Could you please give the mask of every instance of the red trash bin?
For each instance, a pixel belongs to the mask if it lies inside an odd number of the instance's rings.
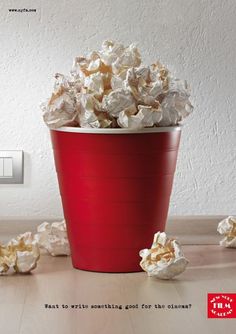
[[[55,162],[70,246],[73,266],[78,269],[102,272],[133,272],[142,270],[139,265],[140,260],[139,251],[144,248],[150,247],[155,232],[165,230],[173,179],[175,170],[181,131],[180,126],[168,127],[147,128],[139,130],[123,129],[91,129],[66,127],[50,131],[53,146]]]

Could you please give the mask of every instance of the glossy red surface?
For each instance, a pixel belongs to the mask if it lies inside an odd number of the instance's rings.
[[[71,249],[73,266],[79,269],[104,272],[126,272],[141,271],[139,250],[150,247],[152,243],[154,233],[158,231],[164,231],[167,217],[170,197],[181,131],[131,134],[110,134],[76,133],[51,130],[51,135],[54,152],[55,163]]]

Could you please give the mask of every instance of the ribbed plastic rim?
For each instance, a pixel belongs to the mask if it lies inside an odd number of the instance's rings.
[[[177,125],[179,126],[161,127],[145,128],[139,129],[135,129],[117,128],[111,129],[113,128],[90,128],[70,127],[63,127],[56,129],[51,129],[52,131],[69,132],[77,133],[94,134],[133,134],[152,133],[167,132],[180,131],[182,127],[181,125]]]

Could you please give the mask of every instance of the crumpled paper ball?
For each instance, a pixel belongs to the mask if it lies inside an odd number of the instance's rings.
[[[36,268],[40,255],[39,247],[35,238],[30,231],[20,235],[10,240],[7,245],[0,245],[0,274],[9,274],[14,272],[21,273],[28,273]]]
[[[52,223],[44,222],[37,227],[37,233],[35,237],[39,245],[39,247],[44,249],[53,256],[68,255],[70,255],[70,249],[68,240],[67,235],[65,219],[61,222],[54,222]]]
[[[139,254],[142,258],[140,265],[143,270],[147,272],[148,276],[152,276],[161,279],[170,279],[182,273],[186,268],[188,261],[184,256],[180,245],[176,240],[168,238],[165,232],[157,232],[154,236],[153,245],[152,243],[151,249],[144,249],[139,252]]]
[[[180,80],[173,77],[167,68],[158,61],[149,66],[143,65],[141,55],[135,43],[126,46],[115,41],[107,40],[102,45],[100,50],[91,52],[85,56],[76,56],[69,77],[59,73],[55,74],[56,81],[51,98],[41,105],[44,120],[48,127],[54,129],[63,126],[70,126],[86,128],[126,128],[139,129],[147,127],[168,126],[173,126],[177,125],[192,112],[193,107],[189,99],[190,95],[189,88],[185,80]]]
[[[218,225],[218,226],[217,230],[220,234],[226,236],[220,241],[220,245],[229,248],[236,248],[236,217],[230,216],[225,219],[221,221]]]

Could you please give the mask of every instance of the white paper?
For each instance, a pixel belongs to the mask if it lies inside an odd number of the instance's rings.
[[[53,256],[66,255],[70,255],[70,251],[68,239],[67,235],[66,224],[64,220],[61,222],[57,222],[51,223],[45,222],[39,225],[37,229],[36,239],[40,247],[44,249]]]
[[[28,273],[35,269],[37,265],[37,261],[39,260],[40,254],[38,244],[36,239],[31,232],[27,232],[20,235],[10,240],[7,245],[0,246],[0,274],[9,274],[14,272],[21,273]]]
[[[191,113],[193,108],[189,99],[190,95],[189,88],[185,80],[180,80],[171,76],[167,68],[158,62],[149,66],[143,65],[140,53],[137,47],[134,43],[127,46],[115,41],[108,40],[103,42],[100,50],[91,52],[85,56],[79,56],[75,58],[70,75],[56,74],[56,81],[51,98],[41,105],[44,121],[51,128],[57,128],[63,126],[71,126],[87,128],[119,127],[136,128],[159,126],[174,126],[179,124]],[[135,104],[136,113],[133,112]]]
[[[121,112],[133,105],[135,101],[129,91],[125,91],[124,89],[118,89],[114,91],[113,91],[109,94],[105,96],[104,97],[102,103],[102,108],[110,114],[111,116],[118,117],[120,112]]]
[[[142,258],[140,265],[143,270],[147,272],[148,276],[152,276],[161,279],[170,279],[182,273],[186,268],[188,261],[184,256],[180,245],[176,240],[168,238],[165,232],[157,232],[154,236],[153,245],[152,243],[151,249],[145,249],[141,250],[139,254]]]
[[[225,219],[221,221],[218,225],[217,231],[222,235],[224,235],[224,238],[220,241],[220,245],[227,248],[236,248],[236,217],[230,216]]]

